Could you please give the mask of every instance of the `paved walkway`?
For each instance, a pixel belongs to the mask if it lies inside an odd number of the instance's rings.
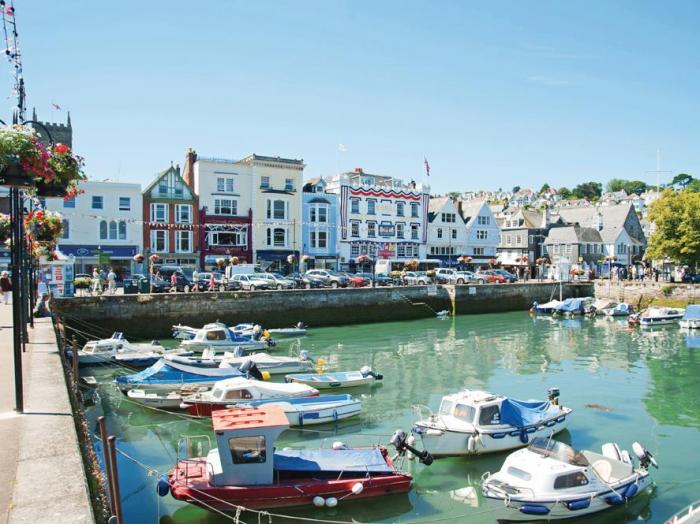
[[[51,319],[35,319],[35,329],[30,330],[30,342],[23,357],[24,369],[24,415],[14,413],[14,372],[12,328],[12,307],[0,305],[0,443],[0,522],[12,524],[50,522],[88,523],[94,521],[74,424]]]

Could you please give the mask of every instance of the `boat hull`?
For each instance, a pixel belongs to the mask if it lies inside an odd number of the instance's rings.
[[[661,317],[641,317],[639,320],[640,325],[643,327],[650,327],[655,326],[676,324],[682,317],[682,314],[677,316]]]
[[[286,382],[293,382],[305,384],[313,387],[317,389],[335,389],[357,387],[369,385],[374,383],[376,379],[371,375],[352,378],[334,377],[331,373],[330,375],[318,374],[303,374],[301,375],[287,375],[285,378]]]
[[[684,328],[685,329],[700,329],[700,319],[681,319],[679,322],[680,327]]]
[[[586,493],[561,496],[555,501],[553,497],[548,499],[517,499],[512,495],[507,505],[501,496],[495,496],[487,490],[483,494],[495,517],[499,523],[516,522],[536,522],[568,519],[591,514],[613,508],[621,504],[611,504],[605,499],[615,496],[615,493],[624,493],[631,484],[636,484],[628,479],[624,482],[613,486],[616,491],[607,491],[599,493],[592,497]],[[627,500],[631,501],[642,496],[651,489],[651,479],[648,473],[637,481],[638,488],[634,495]],[[571,503],[573,507],[584,506],[579,509],[569,509]],[[585,501],[589,501],[587,507]]]
[[[130,390],[127,394],[129,399],[141,405],[148,407],[153,407],[161,409],[179,409],[182,400],[179,394],[174,394],[165,396],[159,395],[142,394],[136,390]]]
[[[366,472],[356,473],[345,471],[339,480],[336,474],[332,479],[298,478],[269,485],[239,486],[212,486],[207,479],[205,459],[193,459],[185,461],[181,461],[168,475],[171,493],[174,498],[208,509],[209,506],[222,511],[234,511],[232,504],[254,509],[263,509],[298,506],[313,506],[313,497],[334,497],[339,500],[343,497],[348,501],[408,492],[412,484],[412,476],[399,472],[391,474],[366,476]],[[363,491],[358,495],[352,495],[352,486],[358,483],[363,484]]]
[[[420,435],[424,449],[428,451],[432,456],[437,457],[476,455],[498,452],[519,448],[525,446],[533,439],[537,437],[548,437],[552,434],[556,434],[567,428],[569,423],[570,412],[550,421],[550,425],[544,425],[538,429],[526,432],[527,441],[523,442],[520,430],[513,429],[509,431],[504,430],[497,433],[488,434],[482,431],[478,432],[467,432],[447,430],[435,430],[419,423],[414,425],[414,432]],[[471,452],[470,438],[474,440],[473,449]]]

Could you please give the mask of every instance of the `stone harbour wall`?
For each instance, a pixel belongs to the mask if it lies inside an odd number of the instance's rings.
[[[197,327],[218,320],[231,325],[243,322],[253,322],[268,327],[286,327],[301,321],[313,327],[428,318],[443,310],[453,311],[457,314],[469,314],[529,309],[534,301],[543,302],[559,297],[559,283],[520,283],[450,286],[417,286],[374,288],[202,293],[150,294],[83,297],[56,299],[56,307],[68,326],[91,333],[99,331],[105,336],[111,331],[122,331],[129,338],[167,338],[171,336],[171,326],[180,323]],[[592,284],[566,283],[562,287],[563,297],[593,295]]]
[[[641,281],[626,281],[610,282],[606,280],[595,281],[595,296],[599,298],[608,299],[620,302],[629,302],[637,308],[645,307],[651,303],[666,304],[678,307],[682,307],[700,302],[700,284],[681,284],[661,282]]]

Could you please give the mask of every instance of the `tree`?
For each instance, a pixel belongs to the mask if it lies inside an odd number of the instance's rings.
[[[700,179],[694,179],[686,186],[686,190],[691,192],[700,193]]]
[[[561,198],[564,199],[569,200],[567,199],[572,199],[573,196],[571,190],[565,187],[561,187],[558,192]]]
[[[521,188],[521,187],[516,185],[516,186],[513,187],[512,190],[513,193],[517,193]]]
[[[673,191],[667,188],[658,200],[651,204],[648,215],[649,220],[657,226],[649,242],[647,256],[652,259],[662,259],[667,257],[678,263],[694,267],[700,262],[700,193],[689,191]]]
[[[632,181],[621,179],[616,179],[616,178],[609,181],[606,186],[606,190],[609,192],[614,192],[623,191],[627,194],[640,194],[646,191],[648,187],[646,183],[638,180]]]
[[[541,194],[550,189],[550,185],[548,183],[544,183],[540,189],[539,192],[539,194]]]
[[[689,175],[684,173],[677,174],[672,180],[671,183],[672,186],[677,187],[684,188],[688,186],[694,179],[693,177]]]
[[[573,190],[572,193],[575,197],[580,199],[585,198],[590,200],[594,200],[600,197],[602,193],[602,184],[597,182],[588,182],[577,185]]]
[[[452,199],[456,199],[460,197],[461,195],[461,193],[456,191],[452,191],[447,193],[447,196]]]

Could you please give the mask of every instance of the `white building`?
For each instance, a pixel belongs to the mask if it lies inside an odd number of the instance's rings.
[[[391,177],[365,173],[360,167],[352,171],[328,178],[327,191],[339,194],[339,254],[341,264],[348,264],[360,255],[367,255],[376,259],[426,259],[426,251],[429,198],[430,186],[412,182],[406,185],[403,181]]]
[[[55,198],[40,199],[46,209],[61,213],[64,218],[63,236],[59,242],[58,247],[63,254],[75,257],[75,273],[90,273],[95,266],[110,267],[122,278],[140,269],[132,257],[143,250],[142,197],[140,184],[108,182],[86,181],[78,186],[85,192],[71,199]]]
[[[431,197],[429,205],[427,247],[427,256],[432,259],[439,259],[443,265],[450,266],[457,264],[457,258],[465,254],[467,246],[467,229],[458,207],[450,197]]]
[[[486,201],[470,200],[472,201],[460,201],[458,206],[466,229],[464,255],[472,257],[472,265],[485,265],[490,259],[496,258],[499,239],[500,230],[491,208]]]

